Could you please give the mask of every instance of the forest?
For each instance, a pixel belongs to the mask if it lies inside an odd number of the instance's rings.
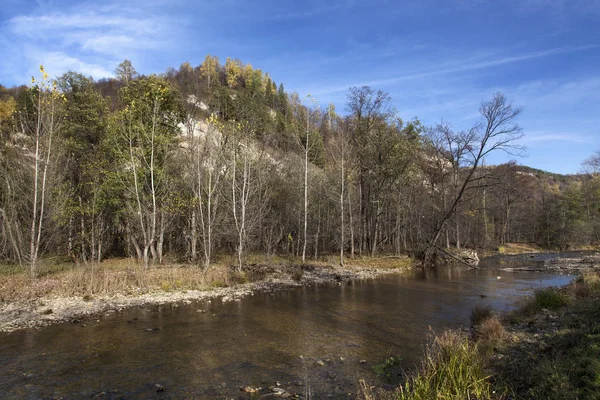
[[[529,243],[549,249],[580,248],[598,243],[600,232],[600,152],[583,161],[581,174],[564,176],[531,169],[514,162],[489,166],[485,159],[491,152],[506,152],[517,157],[525,151],[517,143],[524,133],[517,123],[522,110],[501,93],[482,101],[479,122],[468,130],[456,130],[449,121],[427,127],[417,119],[401,119],[388,94],[369,87],[350,87],[343,111],[288,91],[260,69],[228,57],[224,65],[210,54],[196,67],[186,62],[159,75],[141,76],[127,59],[115,69],[115,78],[95,80],[73,71],[52,80],[43,67],[27,86],[0,87],[0,261],[6,265],[20,266],[32,276],[38,276],[41,260],[58,256],[78,264],[97,263],[112,257],[135,258],[144,268],[173,261],[205,268],[224,255],[232,256],[240,271],[252,253],[310,259],[335,256],[343,265],[345,258],[406,254],[426,260],[441,248],[497,249],[507,243]]]

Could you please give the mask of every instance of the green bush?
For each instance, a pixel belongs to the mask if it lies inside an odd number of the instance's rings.
[[[569,300],[568,296],[564,293],[555,288],[549,288],[545,289],[537,290],[534,293],[534,299],[533,299],[536,309],[539,310],[543,309],[556,310],[567,305]]]
[[[484,400],[494,398],[493,389],[484,370],[484,360],[476,344],[468,339],[465,333],[460,331],[447,331],[440,336],[436,337],[428,347],[422,366],[418,374],[409,378],[405,384],[396,389],[394,397],[399,400],[420,400],[441,399],[454,400],[471,399]]]
[[[377,376],[384,378],[389,382],[393,382],[395,377],[399,375],[399,368],[401,364],[402,359],[399,357],[390,356],[382,360],[382,362],[377,364],[372,367],[373,370]]]

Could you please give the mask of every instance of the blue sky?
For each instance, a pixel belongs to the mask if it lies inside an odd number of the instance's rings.
[[[321,104],[333,103],[343,113],[347,89],[351,86],[367,85],[390,92],[401,118],[417,117],[430,126],[444,119],[460,130],[475,124],[479,103],[499,90],[516,104],[526,108],[519,121],[526,135],[520,143],[528,147],[528,156],[516,161],[538,168],[561,173],[577,173],[582,161],[600,147],[600,0],[421,0],[401,1],[383,0],[261,1],[239,0],[203,1],[156,0],[136,1],[29,1],[3,0],[0,16],[0,84],[7,86],[28,82],[42,62],[50,74],[58,75],[70,69],[98,78],[111,76],[117,64],[127,57],[141,73],[162,73],[170,66],[178,67],[185,60],[197,66],[209,52],[223,60],[229,55],[270,73],[276,83],[283,82],[287,90],[313,94]],[[493,164],[513,157],[497,154],[486,161]]]

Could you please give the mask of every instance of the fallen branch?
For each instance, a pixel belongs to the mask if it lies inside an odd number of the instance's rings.
[[[434,244],[434,246],[437,250],[442,252],[455,260],[466,265],[467,266],[473,269],[478,269],[480,268],[476,266],[471,264],[452,254],[446,251],[438,246]]]

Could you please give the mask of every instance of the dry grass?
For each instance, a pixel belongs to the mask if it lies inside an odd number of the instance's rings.
[[[500,254],[513,255],[517,254],[536,253],[543,251],[540,247],[534,244],[520,243],[506,243],[498,248],[498,253]]]
[[[477,340],[488,343],[493,344],[499,342],[506,337],[506,331],[500,319],[496,316],[492,316],[482,321],[475,329]]]
[[[471,327],[476,327],[484,321],[492,316],[492,311],[491,307],[487,306],[477,305],[472,310],[470,315],[470,319]]]
[[[298,281],[302,279],[303,270],[307,265],[313,268],[329,268],[338,264],[326,257],[320,260],[311,260],[303,265],[299,258],[287,258],[257,254],[249,254],[245,260],[247,265],[241,273],[236,271],[237,258],[230,255],[218,257],[208,270],[196,265],[182,264],[170,264],[154,266],[146,270],[133,259],[125,258],[108,259],[99,264],[77,265],[64,258],[56,258],[43,260],[40,265],[40,276],[34,280],[30,278],[23,267],[15,265],[0,264],[0,301],[5,302],[35,300],[44,297],[110,296],[117,294],[136,295],[149,292],[164,291],[204,290],[217,287],[223,287],[266,279],[271,266],[279,266],[291,273],[291,278]],[[407,269],[413,262],[407,258],[383,257],[373,258],[348,259],[346,265],[351,268],[354,266],[358,268]]]
[[[206,270],[196,266],[169,265],[150,268],[146,270],[131,260],[108,260],[100,264],[80,265],[65,265],[51,272],[47,272],[37,279],[32,279],[24,272],[0,276],[0,300],[6,302],[21,300],[29,300],[44,297],[62,297],[126,294],[132,295],[155,291],[201,290],[213,287],[228,286],[236,282],[228,267],[221,265],[212,266]]]

